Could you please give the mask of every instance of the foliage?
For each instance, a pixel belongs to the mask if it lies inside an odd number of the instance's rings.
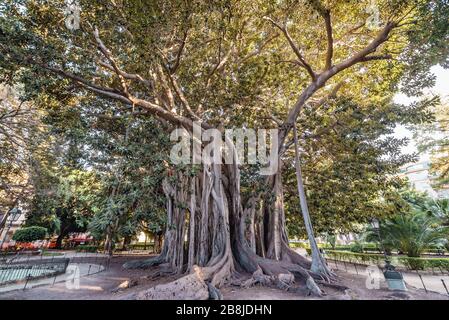
[[[422,204],[420,208],[424,211],[438,220],[442,225],[449,226],[449,199],[429,199],[429,200],[423,203]]]
[[[393,265],[398,266],[402,266],[409,269],[414,270],[423,270],[427,269],[440,268],[443,270],[449,271],[449,258],[422,258],[408,257],[398,256],[400,257],[392,256],[388,256],[389,259]],[[380,266],[384,265],[384,256],[380,254],[375,254],[357,253],[345,251],[338,251],[326,250],[326,254],[329,258],[338,260],[339,261],[344,261],[360,263],[365,264],[374,264]]]
[[[13,236],[13,240],[20,242],[32,242],[38,240],[44,240],[47,234],[47,229],[42,227],[36,226],[31,226],[29,227],[22,228],[16,231]]]
[[[436,188],[445,187],[449,182],[449,105],[449,101],[438,102],[432,106],[432,110],[434,117],[433,121],[429,123],[424,123],[415,127],[414,137],[418,140],[419,151],[424,152],[429,152],[431,156],[431,173],[436,174],[437,178],[434,183]]]
[[[27,217],[26,225],[37,224],[46,227],[50,232],[58,235],[58,245],[60,245],[62,238],[72,232],[81,232],[86,230],[87,224],[91,217],[95,211],[98,200],[98,193],[101,186],[95,173],[84,170],[71,168],[68,166],[56,167],[54,165],[50,168],[42,166],[34,172],[35,175],[34,184],[36,191],[31,203],[31,210]]]
[[[79,252],[85,252],[96,253],[98,249],[98,246],[94,245],[79,245],[76,247],[76,251]]]
[[[340,99],[326,109],[321,116],[313,114],[301,123],[309,126],[302,130],[309,133],[313,137],[304,139],[302,162],[308,194],[309,205],[314,226],[318,233],[335,232],[339,233],[358,232],[361,224],[369,221],[374,217],[387,217],[403,210],[406,205],[398,191],[406,184],[400,179],[395,177],[401,166],[415,159],[413,155],[405,155],[398,153],[399,148],[409,143],[405,140],[399,140],[390,136],[398,122],[405,121],[413,122],[426,115],[421,107],[409,109],[389,104],[366,105],[345,99]],[[289,226],[289,235],[304,235],[301,225],[298,200],[294,186],[295,174],[292,165],[285,169],[286,185],[293,187],[286,189],[286,207],[288,211],[288,221],[292,222]],[[325,134],[314,138],[314,127],[319,127],[321,123],[338,124]],[[406,114],[413,114],[417,117],[413,119]]]
[[[356,241],[351,245],[350,250],[351,252],[362,253],[363,253],[364,249],[363,244],[358,241]]]
[[[428,216],[425,212],[415,210],[409,213],[399,214],[389,219],[382,220],[380,224],[379,233],[384,247],[396,249],[406,254],[410,257],[419,257],[425,248],[435,245],[440,245],[446,243],[448,236],[448,231],[447,227],[439,225],[436,219]],[[378,239],[377,231],[370,227],[367,232],[366,239],[368,241]]]
[[[7,212],[17,205],[32,193],[33,189],[30,179],[30,170],[32,154],[40,151],[45,143],[42,139],[42,134],[45,129],[39,117],[39,111],[32,102],[24,102],[19,100],[20,86],[14,87],[6,85],[0,84],[0,213]],[[0,228],[5,221],[0,220]]]
[[[133,237],[141,231],[150,232],[156,234],[161,233],[165,226],[164,205],[165,197],[162,191],[162,181],[166,174],[168,168],[166,160],[166,153],[169,143],[166,135],[154,120],[143,118],[133,118],[111,121],[110,126],[114,125],[101,133],[98,137],[91,139],[94,148],[101,150],[100,157],[93,157],[89,160],[101,174],[103,187],[97,204],[98,209],[89,224],[89,229],[96,239],[102,239],[109,229],[116,237]]]
[[[200,119],[213,126],[266,128],[273,127],[273,119],[286,117],[299,92],[304,89],[310,76],[277,29],[265,18],[270,17],[289,26],[289,32],[314,70],[323,70],[327,67],[323,61],[328,41],[322,16],[331,7],[335,44],[332,64],[341,63],[375,39],[381,30],[365,26],[367,1],[178,1],[116,1],[103,4],[82,0],[81,28],[73,32],[64,26],[64,3],[59,1],[30,1],[4,0],[0,6],[0,43],[9,45],[0,47],[0,73],[2,82],[24,85],[23,99],[36,101],[46,111],[53,138],[63,137],[62,141],[53,141],[71,158],[64,162],[59,156],[48,168],[56,164],[65,177],[80,173],[92,175],[99,187],[94,189],[87,201],[76,189],[74,198],[58,191],[55,203],[39,205],[55,229],[63,229],[58,213],[63,212],[84,226],[89,222],[89,230],[100,240],[106,233],[131,237],[141,228],[160,232],[164,223],[160,181],[168,173],[162,168],[166,137],[155,133],[157,120],[164,124],[188,126],[190,121]],[[391,177],[402,164],[413,159],[411,155],[401,155],[398,150],[407,142],[391,138],[395,125],[422,122],[428,118],[424,103],[406,107],[393,104],[392,99],[404,75],[409,77],[405,89],[421,90],[433,83],[426,75],[430,65],[447,60],[447,1],[446,0],[380,1],[380,20],[385,23],[390,17],[398,20],[397,28],[376,51],[374,58],[341,73],[326,83],[310,104],[305,105],[298,119],[303,154],[302,158],[313,222],[317,233],[351,231],[374,216],[390,216],[403,205],[397,191],[403,182]],[[287,218],[290,235],[303,235],[291,162],[293,154],[289,151],[284,154]],[[241,185],[247,193],[256,192],[265,187],[252,182],[265,180],[249,171]],[[338,94],[320,106],[315,102],[327,97],[338,84],[342,84]],[[68,190],[62,182],[49,177],[56,190]],[[106,51],[96,38],[101,38]]]

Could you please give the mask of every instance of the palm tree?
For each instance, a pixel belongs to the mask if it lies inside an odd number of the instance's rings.
[[[379,232],[383,247],[387,250],[396,249],[410,257],[419,257],[423,250],[431,246],[440,246],[447,242],[448,236],[448,227],[441,225],[439,220],[433,216],[430,216],[427,211],[415,210],[408,214],[401,214],[397,215],[392,218],[382,221],[379,228]],[[379,237],[376,230],[368,229],[365,238],[368,241],[379,242]]]
[[[439,199],[435,200],[432,200],[427,202],[422,206],[422,210],[426,211],[429,215],[431,215],[437,219],[440,220],[440,223],[446,226],[449,226],[449,199]]]

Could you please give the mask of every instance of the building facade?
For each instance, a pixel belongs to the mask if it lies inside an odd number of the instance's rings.
[[[421,192],[426,192],[430,197],[435,198],[449,198],[449,186],[440,187],[438,189],[434,187],[435,183],[434,183],[438,176],[434,174],[430,173],[430,161],[424,161],[416,163],[409,164],[402,167],[400,172],[400,176],[408,179],[413,188]]]

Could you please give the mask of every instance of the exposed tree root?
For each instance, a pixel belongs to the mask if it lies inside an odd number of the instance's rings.
[[[323,260],[320,264],[316,265],[312,264],[312,266],[311,271],[315,274],[321,276],[324,281],[328,283],[336,282],[338,280],[338,276],[328,267],[326,263],[322,257],[319,258]]]
[[[209,299],[210,294],[208,285],[206,283],[203,279],[202,273],[199,267],[194,266],[194,272],[169,283],[155,286],[136,295],[136,298],[140,300],[204,300]]]
[[[223,300],[223,297],[219,289],[218,289],[210,283],[207,283],[208,288],[209,292],[209,299],[214,300]]]
[[[238,258],[243,267],[248,271],[253,273],[253,277],[242,284],[245,286],[257,284],[268,285],[274,285],[286,291],[294,281],[294,275],[305,281],[307,287],[311,293],[317,296],[322,296],[324,293],[317,285],[314,280],[315,275],[298,264],[290,262],[292,259],[276,261],[278,260],[262,258],[251,251],[248,247],[243,244],[235,251],[239,253]]]
[[[348,289],[350,289],[346,286],[335,283],[330,283],[325,281],[321,281],[317,280],[316,283],[321,285],[324,286],[332,288],[337,290],[344,291]]]

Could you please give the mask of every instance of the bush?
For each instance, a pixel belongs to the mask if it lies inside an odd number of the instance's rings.
[[[441,258],[437,258],[439,259],[427,259],[427,264],[429,268],[440,268],[441,270],[445,270],[449,272],[449,259]]]
[[[423,270],[431,268],[435,268],[443,270],[449,271],[449,258],[424,258],[402,257],[389,257],[393,264],[402,266],[412,270]],[[384,256],[380,254],[357,253],[346,251],[334,251],[330,250],[326,252],[326,256],[330,258],[335,260],[342,261],[354,262],[364,264],[371,264],[382,265],[384,262]]]
[[[382,255],[378,254],[358,253],[347,251],[335,251],[329,250],[331,251],[326,251],[326,254],[329,258],[342,261],[346,261],[359,263],[366,264],[374,264],[378,265],[382,262],[384,257]]]
[[[95,245],[80,245],[76,247],[76,251],[81,252],[85,252],[96,253],[98,249],[99,248]]]
[[[350,250],[352,252],[358,253],[362,253],[364,252],[364,248],[362,244],[360,242],[356,242],[351,245]]]
[[[304,242],[290,242],[289,245],[292,248],[301,248],[305,249],[309,248],[309,244]]]
[[[13,236],[12,239],[18,242],[32,242],[37,240],[41,240],[45,239],[47,233],[47,229],[43,227],[36,226],[32,226],[30,227],[22,228],[16,231]]]

